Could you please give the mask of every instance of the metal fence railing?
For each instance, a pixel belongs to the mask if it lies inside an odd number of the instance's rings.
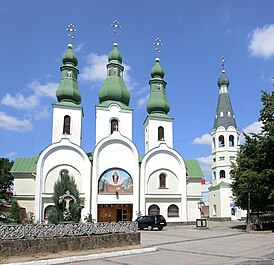
[[[21,225],[0,225],[0,239],[4,240],[11,239],[30,239],[37,238],[54,237],[77,236],[81,236],[97,234],[123,233],[130,232],[136,232],[138,228],[137,222],[125,221],[121,222],[101,223],[102,222],[94,223],[71,223],[65,224],[61,223],[56,225],[52,224]]]

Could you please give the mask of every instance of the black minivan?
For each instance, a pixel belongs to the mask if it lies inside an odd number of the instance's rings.
[[[142,229],[147,228],[148,230],[152,230],[155,227],[159,228],[158,229],[158,230],[162,230],[164,226],[168,225],[166,223],[166,222],[165,218],[161,215],[147,215],[145,216],[139,216],[136,220],[138,223],[138,228],[142,230]]]

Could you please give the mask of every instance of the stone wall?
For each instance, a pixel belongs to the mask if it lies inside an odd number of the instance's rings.
[[[41,238],[29,239],[5,240],[0,240],[0,257],[5,257],[21,255],[29,255],[31,254],[48,252],[52,253],[56,253],[60,251],[87,250],[103,248],[136,245],[140,245],[140,233],[136,232],[130,233],[119,233],[99,235],[64,237]]]

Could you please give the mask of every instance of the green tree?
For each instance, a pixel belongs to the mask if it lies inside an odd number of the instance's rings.
[[[61,176],[60,180],[57,181],[54,186],[54,191],[52,199],[53,199],[54,205],[54,206],[50,214],[48,219],[50,223],[56,223],[65,221],[64,217],[64,213],[66,209],[65,206],[65,202],[63,201],[60,202],[60,197],[67,193],[67,191],[77,200],[74,202],[70,202],[69,205],[69,218],[66,220],[70,220],[75,222],[79,222],[81,218],[81,209],[79,193],[77,186],[73,177],[69,175],[67,170],[63,170]]]
[[[17,201],[13,201],[11,207],[9,211],[9,219],[14,222],[19,223],[20,223],[20,209],[19,205]]]
[[[262,133],[257,134],[245,135],[245,143],[240,148],[237,158],[237,165],[234,165],[235,173],[234,180],[232,184],[232,190],[235,197],[235,203],[243,209],[247,209],[248,205],[248,193],[250,193],[251,211],[258,214],[262,211],[273,210],[274,208],[274,136],[274,118],[273,114],[274,110],[274,91],[271,95],[266,92],[262,92],[262,96],[261,99],[264,107],[261,109],[259,121],[263,124],[262,129]]]
[[[10,172],[11,169],[13,164],[13,161],[11,161],[7,158],[0,158],[0,199],[7,200],[9,199],[10,195],[11,194],[6,191],[9,189],[13,182],[13,177]]]

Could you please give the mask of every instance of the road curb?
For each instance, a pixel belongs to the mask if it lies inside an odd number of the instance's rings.
[[[58,264],[74,262],[79,261],[96,260],[94,259],[108,258],[113,257],[130,255],[137,254],[141,254],[145,253],[154,252],[158,250],[158,248],[156,247],[149,247],[147,248],[136,249],[110,252],[102,253],[86,255],[78,256],[74,256],[61,258],[42,260],[37,260],[25,262],[2,264],[5,265],[47,265]]]

